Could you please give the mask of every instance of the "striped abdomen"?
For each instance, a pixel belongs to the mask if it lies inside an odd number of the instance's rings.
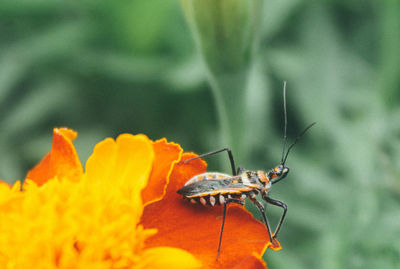
[[[208,172],[194,176],[187,182],[184,187],[177,191],[193,203],[199,203],[212,206],[217,205],[222,205],[226,203],[227,199],[243,200],[247,197],[255,197],[258,193],[258,189],[243,185],[242,175],[232,176],[221,173],[212,173]]]

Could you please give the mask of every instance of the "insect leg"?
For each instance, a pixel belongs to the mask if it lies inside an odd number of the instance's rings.
[[[226,198],[228,199],[225,199],[223,215],[222,223],[221,228],[219,241],[217,254],[216,259],[217,260],[220,253],[222,238],[224,226],[226,215],[227,205],[232,202],[237,203],[241,205],[244,205],[244,201],[242,200],[232,199]]]
[[[265,196],[263,197],[266,202],[272,205],[278,206],[282,208],[284,210],[279,222],[276,228],[274,233],[273,238],[277,238],[276,237],[278,234],[282,224],[285,218],[287,210],[287,205],[281,201],[275,200],[267,196]]]
[[[249,197],[250,200],[255,204],[262,214],[264,220],[268,233],[270,240],[271,243],[274,243],[272,242],[273,238],[273,235],[272,235],[268,219],[266,216],[265,212],[265,208],[257,199]]]
[[[232,152],[230,148],[224,148],[222,149],[221,149],[203,154],[199,155],[199,156],[182,161],[183,163],[187,163],[191,161],[196,159],[205,157],[220,153],[220,152],[227,151],[229,158],[232,170],[232,175],[237,175],[233,156]]]

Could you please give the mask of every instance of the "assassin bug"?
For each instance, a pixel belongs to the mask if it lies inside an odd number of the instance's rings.
[[[221,244],[226,214],[228,203],[235,203],[244,205],[246,197],[260,210],[265,223],[271,243],[273,244],[273,240],[277,237],[287,212],[287,204],[269,197],[269,191],[272,185],[286,177],[289,172],[289,168],[285,166],[288,155],[290,151],[307,130],[313,126],[315,122],[307,126],[296,138],[286,151],[287,131],[286,91],[286,82],[284,82],[283,96],[284,100],[284,120],[285,118],[282,156],[280,164],[268,171],[255,171],[245,170],[241,167],[236,170],[235,164],[232,152],[229,148],[225,148],[200,155],[181,162],[187,163],[195,159],[206,157],[226,151],[228,154],[232,171],[232,175],[216,172],[208,172],[197,175],[188,180],[182,188],[176,192],[193,203],[199,203],[212,206],[217,205],[223,205],[224,209],[216,260],[218,258],[221,248]],[[261,194],[262,198],[269,204],[283,208],[283,213],[274,232],[272,234],[268,220],[265,213],[265,206],[256,199],[258,194]]]

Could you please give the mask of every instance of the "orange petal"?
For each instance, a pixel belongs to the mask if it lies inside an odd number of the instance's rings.
[[[39,185],[43,184],[48,180],[57,176],[59,178],[67,178],[70,180],[79,180],[83,172],[81,163],[72,142],[78,134],[74,131],[66,128],[55,128],[53,131],[53,139],[51,151],[45,155],[41,162],[28,172],[26,178],[34,181]]]
[[[266,264],[265,263],[262,259],[261,257],[258,257],[254,255],[252,255],[245,258],[241,261],[234,267],[232,268],[237,269],[245,268],[258,269],[264,269],[266,268]]]
[[[200,205],[193,205],[182,199],[182,196],[175,192],[182,187],[186,181],[195,175],[206,171],[206,163],[197,158],[187,164],[181,163],[176,164],[170,178],[170,182],[167,188],[167,192],[165,196],[162,200],[149,205],[145,209],[142,218],[142,222],[145,228],[154,228],[158,229],[158,233],[150,238],[146,242],[146,247],[167,246],[181,248],[190,252],[196,256],[208,268],[232,268],[255,253],[262,254],[269,242],[265,225],[253,218],[249,212],[237,205],[229,205],[222,242],[221,251],[217,262],[216,259],[219,237],[222,219],[223,207],[207,207]],[[184,153],[182,157],[183,161],[196,155]]]
[[[164,138],[154,142],[153,147],[155,155],[155,159],[153,163],[153,167],[151,173],[148,183],[146,187],[142,192],[142,199],[144,204],[146,205],[159,200],[165,195],[166,189],[174,164],[179,161],[180,158],[183,151],[181,147],[177,144],[172,142],[168,143],[166,139]]]

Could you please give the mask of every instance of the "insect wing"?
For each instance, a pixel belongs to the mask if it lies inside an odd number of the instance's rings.
[[[220,194],[229,193],[239,193],[245,191],[249,191],[252,189],[247,187],[240,182],[241,176],[230,176],[225,174],[219,173],[205,173],[194,177],[187,182],[184,187],[179,190],[178,189],[178,193],[188,197],[200,196]]]
[[[206,172],[192,177],[192,178],[185,183],[185,187],[187,185],[189,185],[195,182],[203,181],[216,180],[220,180],[232,178],[232,176],[227,174],[216,172]]]

